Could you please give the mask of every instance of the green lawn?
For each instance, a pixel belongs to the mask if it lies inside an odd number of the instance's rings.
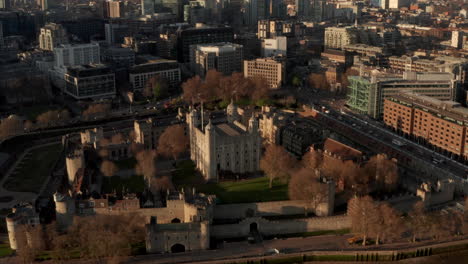
[[[120,192],[124,189],[134,193],[143,192],[145,187],[145,181],[143,176],[137,175],[133,175],[133,176],[126,178],[122,178],[118,176],[114,176],[109,178],[108,177],[104,177],[102,190],[103,188],[103,193],[110,193],[114,191]]]
[[[269,189],[269,181],[267,177],[261,177],[252,179],[236,181],[231,181],[216,183],[204,184],[196,186],[197,190],[203,193],[216,195],[220,203],[236,203],[259,202],[271,201],[288,200],[288,191],[287,184],[276,182],[274,182],[273,187]]]
[[[130,158],[128,159],[116,161],[114,162],[119,169],[120,170],[135,169],[137,162],[135,158]]]
[[[25,157],[24,161],[16,171],[6,181],[3,187],[10,191],[27,192],[38,192],[52,170],[55,163],[58,159],[61,153],[62,147],[61,143],[43,147],[33,150],[29,155],[29,160]]]
[[[289,200],[288,195],[287,184],[275,181],[271,190],[269,187],[269,178],[263,177],[245,180],[233,181],[225,181],[217,183],[205,183],[201,175],[196,171],[195,166],[192,161],[182,161],[177,166],[177,170],[172,176],[172,180],[177,189],[180,189],[184,187],[195,187],[198,192],[217,195],[218,203],[235,203],[258,202],[268,201]]]
[[[0,258],[8,256],[10,256],[13,252],[8,244],[0,244]]]

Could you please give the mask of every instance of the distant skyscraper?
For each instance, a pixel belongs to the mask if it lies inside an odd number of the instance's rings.
[[[295,0],[295,4],[297,15],[298,17],[305,18],[311,17],[311,14],[312,8],[310,0]]]
[[[49,0],[41,0],[41,10],[48,10],[49,8]]]
[[[143,16],[147,15],[151,15],[155,13],[155,9],[156,1],[154,0],[141,0],[141,8],[142,14]]]
[[[67,35],[65,29],[61,26],[63,25],[52,23],[50,23],[41,28],[39,36],[39,45],[40,49],[45,50],[53,51],[55,47],[61,44],[65,44],[68,43]]]
[[[120,1],[112,1],[108,2],[109,17],[112,18],[119,18],[124,16],[124,3]]]
[[[390,3],[390,0],[381,0],[380,2],[382,10],[383,9],[389,9],[390,5],[389,7]]]
[[[244,10],[245,8],[244,18],[245,24],[250,25],[250,26],[257,25],[258,20],[264,19],[268,17],[270,12],[269,5],[269,1],[267,0],[246,0],[244,3]]]
[[[1,48],[4,44],[3,33],[3,25],[1,21],[0,22],[0,46]]]
[[[0,10],[8,10],[10,7],[10,0],[0,0]]]
[[[463,38],[464,36],[463,31],[452,31],[451,44],[451,46],[455,48],[460,49],[463,47]]]

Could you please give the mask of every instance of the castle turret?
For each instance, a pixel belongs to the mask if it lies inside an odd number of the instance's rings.
[[[234,103],[232,99],[231,102],[227,107],[226,111],[227,117],[228,122],[232,123],[239,120],[239,116],[237,107]]]
[[[79,148],[81,149],[76,149],[72,152],[67,155],[66,158],[66,166],[69,184],[71,184],[72,185],[75,180],[76,175],[79,169],[84,168],[85,168],[85,162],[83,149]]]
[[[207,142],[206,149],[207,150],[205,158],[209,161],[215,160],[216,158],[216,150],[215,152],[216,144],[216,136],[214,127],[212,123],[211,118],[205,128],[205,137],[206,137],[205,141]],[[206,177],[208,181],[213,181],[217,182],[218,180],[217,166],[216,162],[209,162],[208,170],[206,173]]]
[[[54,199],[56,210],[56,221],[60,229],[63,230],[67,229],[68,227],[72,225],[74,216],[75,214],[75,201],[72,197],[58,193],[54,193]]]
[[[259,123],[257,118],[256,118],[253,113],[250,119],[249,118],[249,123],[248,130],[251,134],[252,133],[258,132],[259,127]]]

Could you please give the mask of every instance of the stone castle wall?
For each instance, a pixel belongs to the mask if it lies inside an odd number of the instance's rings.
[[[214,219],[241,219],[246,217],[247,211],[253,211],[253,216],[265,216],[288,215],[296,215],[305,214],[306,210],[309,213],[314,213],[314,209],[311,207],[311,203],[307,201],[295,200],[287,200],[285,201],[264,202],[252,203],[242,203],[234,204],[216,205],[214,208]]]
[[[217,239],[247,237],[252,229],[255,228],[263,235],[276,235],[300,233],[327,230],[335,230],[349,228],[350,226],[350,221],[347,215],[340,216],[320,217],[315,217],[302,219],[288,220],[270,221],[260,217],[246,218],[237,224],[217,225],[213,225],[211,228],[211,236]]]

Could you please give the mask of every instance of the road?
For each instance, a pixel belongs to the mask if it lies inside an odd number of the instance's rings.
[[[354,141],[375,151],[388,154],[391,157],[395,158],[410,171],[415,169],[411,167],[412,161],[418,161],[419,164],[424,164],[424,168],[433,168],[428,170],[430,174],[424,176],[435,179],[437,175],[432,175],[432,171],[439,169],[443,170],[446,177],[454,179],[458,182],[465,184],[467,183],[465,169],[465,165],[459,163],[455,161],[448,161],[437,164],[433,164],[433,151],[425,148],[407,140],[396,134],[386,129],[380,125],[369,120],[363,120],[351,114],[336,111],[330,108],[315,110],[317,115],[314,119],[326,127],[343,135]],[[391,142],[396,139],[404,142],[408,144],[404,146],[398,146]]]

